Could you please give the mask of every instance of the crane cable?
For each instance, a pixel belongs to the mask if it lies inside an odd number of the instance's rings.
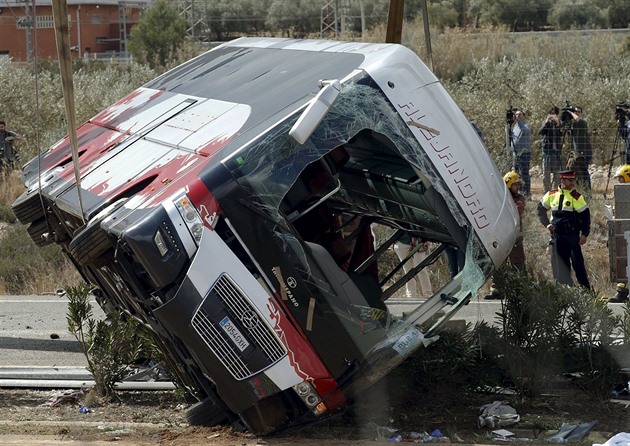
[[[52,7],[58,58],[59,62],[68,131],[71,147],[75,179],[82,220],[85,225],[85,216],[81,191],[78,150],[74,96],[70,47],[68,12],[67,0],[52,0]]]
[[[33,64],[35,87],[35,108],[36,112],[35,123],[35,143],[38,150],[37,162],[38,184],[38,190],[41,191],[42,180],[41,175],[41,107],[39,99],[40,99],[40,76],[38,40],[36,0],[32,0],[31,13],[32,19],[33,45],[31,49],[33,53]],[[47,212],[45,212],[45,206],[42,193],[39,194],[40,203],[44,212],[44,218],[46,222],[46,226],[49,227]],[[16,16],[16,23],[18,21]]]

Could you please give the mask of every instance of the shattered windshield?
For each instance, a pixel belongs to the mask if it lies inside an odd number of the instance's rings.
[[[235,155],[237,168],[232,173],[261,213],[269,220],[277,223],[274,238],[290,262],[302,272],[307,281],[318,288],[323,296],[328,300],[343,323],[347,322],[348,306],[339,306],[334,292],[326,282],[313,273],[308,256],[304,249],[304,242],[287,224],[287,217],[282,209],[283,202],[302,174],[336,149],[347,144],[363,131],[368,130],[391,141],[397,152],[413,168],[425,190],[433,187],[446,203],[449,212],[460,227],[469,228],[468,221],[420,144],[380,89],[365,77],[357,81],[344,85],[338,99],[318,128],[304,144],[299,144],[289,136],[289,131],[300,115],[291,116],[262,137]],[[482,286],[485,281],[483,270],[489,268],[489,260],[475,239],[475,235],[469,234],[466,248],[468,261],[457,282],[462,286],[452,291],[463,299]],[[364,329],[356,338],[358,345],[366,352],[374,347],[375,342],[384,335],[367,335]],[[364,299],[359,303],[352,303],[359,313],[378,307]],[[370,330],[380,332],[392,328],[389,320],[381,320],[378,324],[371,326]],[[397,321],[394,336],[399,337],[410,328],[406,323],[401,327]],[[329,179],[331,183],[327,192],[336,193],[335,185],[338,180],[332,171]],[[417,213],[413,224],[422,225],[422,213]],[[344,185],[339,181],[339,186],[343,192]]]

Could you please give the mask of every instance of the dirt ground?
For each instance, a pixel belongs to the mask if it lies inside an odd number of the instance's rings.
[[[0,389],[0,445],[58,445],[75,444],[96,446],[101,445],[122,444],[131,446],[150,445],[170,445],[177,446],[210,445],[224,446],[283,445],[300,444],[309,446],[302,436],[271,439],[262,439],[247,433],[239,433],[227,427],[204,428],[186,426],[185,409],[191,404],[180,402],[174,392],[120,392],[120,401],[113,403],[100,403],[88,395],[82,394],[78,395],[73,391],[32,390],[24,389]],[[319,440],[311,444],[345,444],[341,442],[326,443]],[[350,444],[370,444],[354,442]]]
[[[101,403],[89,395],[72,391],[16,389],[0,389],[0,445],[73,445],[110,446],[113,442],[130,446],[151,445],[187,446],[208,445],[214,446],[297,445],[307,446],[360,445],[383,444],[394,432],[371,422],[361,427],[343,426],[344,421],[295,432],[264,437],[258,437],[246,432],[236,432],[230,427],[223,426],[211,428],[191,427],[186,424],[185,411],[191,404],[181,402],[174,392],[165,391],[141,392],[119,392],[119,401],[114,403]]]
[[[391,382],[377,387],[342,415],[313,426],[265,437],[238,432],[229,427],[202,428],[187,426],[184,412],[192,403],[185,403],[171,391],[157,391],[149,392],[127,391],[119,393],[119,402],[101,403],[89,394],[62,396],[63,391],[18,389],[0,389],[0,445],[109,445],[113,443],[131,446],[152,445],[185,446],[200,445],[223,446],[288,445],[317,446],[386,444],[391,436],[400,435],[409,441],[416,432],[431,432],[438,428],[445,437],[441,442],[467,444],[494,444],[490,429],[476,427],[480,406],[496,400],[509,400],[522,419],[518,424],[507,427],[518,438],[526,438],[530,444],[550,444],[545,440],[555,433],[562,423],[576,424],[598,420],[598,424],[581,444],[603,443],[614,434],[630,431],[630,400],[599,401],[567,389],[546,395],[540,399],[523,401],[513,396],[484,395],[462,398],[455,393],[444,393],[439,401],[418,401],[416,406],[399,406],[396,384]]]

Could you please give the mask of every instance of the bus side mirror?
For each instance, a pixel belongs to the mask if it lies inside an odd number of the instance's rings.
[[[302,113],[289,132],[289,135],[300,144],[304,144],[319,125],[329,111],[340,94],[340,83],[337,79],[328,81],[319,81],[323,86],[320,91]]]

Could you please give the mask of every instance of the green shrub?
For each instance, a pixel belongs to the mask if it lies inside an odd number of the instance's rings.
[[[497,315],[500,328],[487,339],[484,351],[500,358],[502,365],[515,382],[520,392],[524,394],[539,394],[545,387],[545,383],[560,375],[573,373],[581,387],[601,396],[606,395],[618,379],[620,366],[612,353],[618,348],[617,339],[620,333],[627,328],[621,318],[614,315],[609,307],[595,292],[579,287],[570,287],[550,282],[543,278],[533,279],[505,265],[495,275],[495,282],[503,295],[501,311]]]
[[[67,317],[68,329],[80,343],[88,364],[87,368],[94,378],[97,395],[110,397],[114,395],[116,384],[122,382],[125,377],[129,375],[128,366],[141,357],[149,338],[141,334],[143,331],[137,321],[118,314],[111,314],[107,320],[94,320],[90,300],[91,285],[83,283],[76,286],[67,286],[66,290],[69,301]]]
[[[401,368],[401,373],[411,377],[410,387],[414,389],[414,394],[409,395],[410,400],[417,399],[416,391],[421,394],[428,393],[475,391],[484,386],[493,386],[506,383],[506,376],[501,364],[497,361],[497,357],[483,351],[479,340],[495,330],[487,323],[482,322],[475,325],[468,324],[464,332],[445,330],[439,333],[439,339],[428,347],[419,349]]]
[[[519,398],[530,398],[539,396],[560,380],[571,383],[578,389],[602,400],[619,383],[621,367],[630,367],[630,323],[630,306],[626,306],[623,316],[615,316],[602,299],[594,292],[582,288],[557,285],[544,279],[524,275],[506,265],[495,274],[495,282],[504,296],[500,311],[496,313],[495,323],[484,322],[474,325],[468,324],[464,332],[441,331],[436,342],[417,351],[387,378],[394,383],[401,399],[401,407],[416,403],[421,399],[450,401],[499,386],[515,389]]]

